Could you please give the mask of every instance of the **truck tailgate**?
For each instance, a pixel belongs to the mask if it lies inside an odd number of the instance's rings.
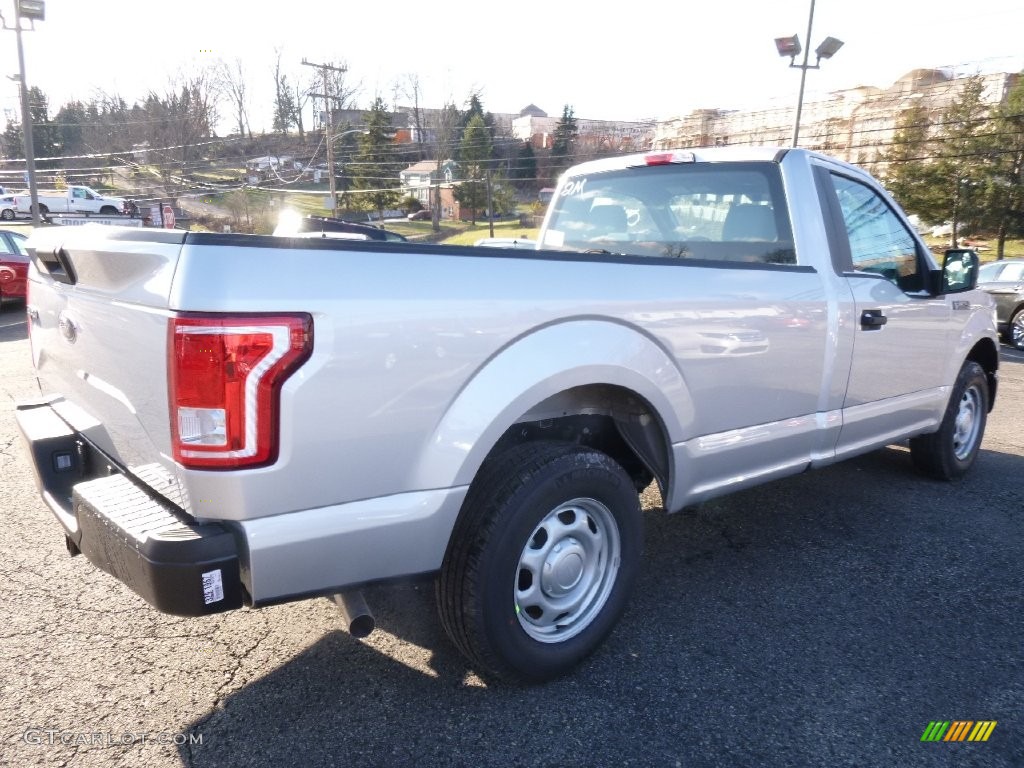
[[[56,227],[37,230],[27,244],[31,255],[28,308],[32,354],[43,396],[52,397],[54,411],[122,467],[180,506],[180,491],[171,455],[167,395],[167,323],[169,290],[186,232],[133,230],[97,225],[70,228]]]

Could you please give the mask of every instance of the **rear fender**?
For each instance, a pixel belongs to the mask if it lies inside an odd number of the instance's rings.
[[[648,403],[662,423],[670,444],[683,441],[684,426],[693,420],[693,405],[683,378],[673,359],[654,339],[634,327],[603,320],[582,319],[566,321],[536,329],[514,340],[489,359],[458,393],[423,447],[414,476],[415,487],[432,488],[468,485],[500,437],[534,407],[553,396],[572,388],[597,384],[617,386],[633,392]]]

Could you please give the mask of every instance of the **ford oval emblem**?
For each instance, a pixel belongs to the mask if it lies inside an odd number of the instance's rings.
[[[58,318],[58,327],[61,334],[68,342],[73,343],[77,340],[77,328],[73,321],[68,317],[66,313],[62,311]]]

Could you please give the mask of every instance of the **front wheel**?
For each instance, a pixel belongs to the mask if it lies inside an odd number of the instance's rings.
[[[108,215],[110,216],[117,215],[120,213],[118,209],[112,206],[103,206],[100,210],[100,215]]]
[[[963,476],[974,463],[982,442],[989,409],[989,393],[988,380],[983,369],[974,361],[967,361],[960,370],[939,430],[933,433],[910,439],[911,458],[916,467],[926,474],[937,479],[950,480]]]
[[[436,587],[440,618],[449,636],[482,674],[511,681],[540,682],[565,674],[600,645],[623,612],[640,564],[643,528],[638,496],[629,475],[606,454],[573,444],[546,442],[520,446],[486,463],[470,489],[442,567]]]

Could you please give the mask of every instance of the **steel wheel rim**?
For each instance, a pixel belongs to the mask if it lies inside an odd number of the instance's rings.
[[[981,394],[977,386],[971,386],[965,390],[959,404],[958,410],[954,425],[953,442],[953,450],[956,457],[962,461],[968,458],[973,451],[980,431],[982,401]]]
[[[534,640],[546,643],[562,642],[576,636],[592,623],[605,605],[615,584],[621,560],[621,540],[617,521],[607,506],[593,498],[576,498],[561,504],[547,514],[534,529],[520,553],[513,590],[517,617],[522,628]]]

